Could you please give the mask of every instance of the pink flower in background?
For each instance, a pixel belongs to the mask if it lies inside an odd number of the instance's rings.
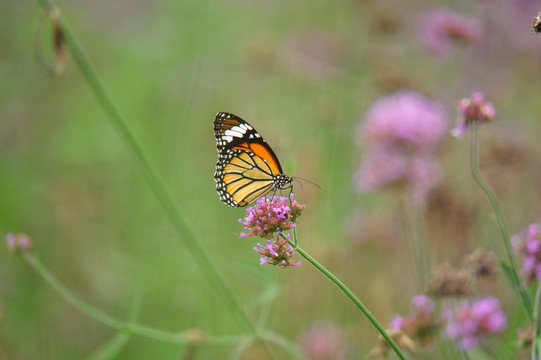
[[[482,344],[486,336],[498,333],[504,330],[507,326],[507,319],[505,314],[501,308],[499,300],[494,297],[489,297],[478,301],[471,304],[465,301],[460,303],[452,310],[445,310],[442,314],[442,319],[447,322],[444,335],[448,338],[456,341],[458,346],[462,350],[470,350]]]
[[[419,32],[421,40],[427,47],[435,53],[440,55],[445,53],[453,43],[458,42],[468,43],[477,42],[481,40],[483,36],[483,32],[480,22],[475,18],[463,15],[445,8],[434,10],[426,13],[421,21]]]
[[[315,323],[310,328],[303,336],[300,341],[300,345],[304,352],[306,359],[317,360],[335,360],[345,359],[345,343],[343,339],[342,332],[339,328],[331,324]]]
[[[11,233],[6,233],[6,243],[9,251],[13,252],[20,251],[26,251],[31,250],[33,246],[33,242],[29,235],[22,233],[15,234]]]
[[[416,203],[422,203],[428,191],[439,182],[442,176],[442,169],[434,154],[441,144],[447,131],[447,118],[442,105],[423,96],[413,91],[402,91],[381,98],[366,112],[365,121],[360,128],[360,134],[361,142],[365,148],[364,161],[354,175],[354,186],[360,192],[373,192],[389,186],[403,186],[408,192]]]
[[[414,91],[401,91],[394,94],[379,98],[366,113],[364,123],[361,129],[363,140],[373,143],[410,148],[416,151],[432,151],[438,148],[446,134],[447,128],[447,118],[443,107],[440,103],[431,100]]]
[[[514,236],[511,240],[514,248],[522,256],[523,264],[523,268],[522,270],[525,277],[530,281],[536,280],[541,280],[541,224],[534,224],[529,225],[526,229],[524,229]]]
[[[405,185],[414,199],[421,200],[425,197],[427,191],[436,185],[441,179],[443,175],[443,170],[437,158],[430,154],[422,154],[414,156],[396,150],[392,150],[380,149],[382,150],[369,152],[364,161],[354,175],[354,185],[359,192],[373,192],[392,185]]]
[[[354,184],[359,192],[373,192],[391,184],[397,182],[406,178],[408,170],[408,156],[397,151],[388,151],[385,147],[369,150],[364,161],[354,175]]]
[[[474,122],[482,123],[491,121],[495,115],[495,109],[493,105],[485,100],[484,94],[480,92],[473,92],[470,98],[464,98],[459,102],[458,107],[459,118],[457,126],[452,131],[452,135],[459,138],[464,132],[468,130],[469,126]]]
[[[414,297],[411,302],[414,309],[406,316],[395,315],[391,321],[390,326],[390,330],[402,330],[410,337],[419,341],[424,344],[432,343],[435,332],[439,329],[440,322],[435,315],[435,303],[426,295],[422,294]]]

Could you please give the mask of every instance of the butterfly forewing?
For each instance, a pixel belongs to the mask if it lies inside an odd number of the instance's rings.
[[[217,114],[214,123],[214,131],[217,145],[218,157],[215,174],[216,188],[221,200],[229,206],[245,206],[274,190],[280,189],[291,183],[291,179],[282,173],[282,169],[278,159],[272,149],[255,129],[245,121],[236,115],[221,112]]]

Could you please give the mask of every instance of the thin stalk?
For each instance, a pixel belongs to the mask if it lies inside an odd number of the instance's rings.
[[[538,283],[537,288],[535,299],[534,310],[534,317],[532,335],[532,349],[531,360],[541,360],[541,284]]]
[[[403,196],[399,202],[399,206],[401,225],[405,240],[407,244],[410,255],[411,267],[413,270],[414,281],[418,292],[422,291],[425,282],[425,278],[429,268],[428,264],[427,245],[424,236],[422,236],[419,226],[419,220],[418,211],[407,204],[407,199]]]
[[[160,341],[174,344],[185,345],[193,344],[193,338],[189,334],[179,333],[173,333],[137,324],[122,321],[108,315],[97,309],[79,298],[54,276],[40,260],[29,251],[22,252],[23,258],[28,264],[33,269],[57,292],[69,303],[77,309],[101,323],[122,333],[142,336]],[[270,331],[262,330],[258,339],[251,334],[245,334],[230,336],[209,336],[202,340],[203,345],[212,346],[231,346],[244,341],[265,340],[282,347],[293,356],[298,356],[299,352],[296,345],[283,338],[279,335]]]
[[[127,333],[118,332],[114,338],[103,345],[96,351],[94,351],[95,354],[89,356],[84,360],[108,360],[117,358],[118,354],[122,351],[130,339],[132,335]],[[140,296],[136,296],[129,315],[128,320],[132,323],[136,321],[140,309],[141,301]]]
[[[294,250],[308,261],[328,278],[343,291],[368,319],[374,326],[390,346],[399,358],[403,360],[407,359],[397,344],[367,308],[346,285],[342,283],[339,279],[301,248],[297,246]],[[297,243],[296,240],[289,240],[288,243],[292,246]]]
[[[137,162],[152,190],[166,212],[179,236],[185,244],[209,281],[222,297],[223,301],[242,323],[256,338],[260,338],[257,328],[224,281],[203,248],[199,244],[193,231],[173,199],[160,176],[147,155],[136,139],[125,118],[117,107],[101,79],[90,62],[83,49],[66,24],[60,18],[66,45],[79,69],[87,82],[98,102],[106,114],[108,119],[118,132]],[[46,11],[55,8],[54,4],[49,0],[36,0]],[[271,347],[265,344],[268,354],[272,353]]]
[[[490,186],[482,177],[479,171],[478,165],[477,144],[477,136],[478,122],[472,122],[470,128],[470,161],[472,174],[476,182],[481,188],[489,200],[495,215],[500,233],[502,238],[510,266],[512,278],[511,277],[512,287],[517,294],[527,314],[531,321],[533,320],[531,299],[521,281],[517,271],[518,267],[515,259],[512,253],[510,238],[509,234],[502,211],[497,200],[494,192]]]

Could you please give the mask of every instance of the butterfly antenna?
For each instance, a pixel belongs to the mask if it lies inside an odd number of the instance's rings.
[[[295,177],[292,178],[297,181],[299,184],[302,190],[303,186],[303,185],[301,181]],[[292,186],[291,187],[292,189]]]
[[[301,189],[302,187],[302,183],[299,181],[302,180],[313,185],[319,189],[320,191],[321,189],[321,187],[317,184],[306,179],[299,177],[294,177],[295,181],[296,179],[301,185]]]

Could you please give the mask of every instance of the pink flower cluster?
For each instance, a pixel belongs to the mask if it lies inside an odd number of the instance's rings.
[[[293,200],[293,194],[290,194],[289,199],[283,196],[277,197],[266,197],[259,199],[254,207],[246,208],[247,216],[243,219],[239,219],[240,223],[248,233],[241,232],[241,237],[246,237],[257,236],[267,240],[266,246],[259,243],[253,248],[258,254],[262,255],[261,264],[277,265],[281,268],[300,265],[300,262],[296,263],[291,262],[291,259],[295,254],[294,248],[289,244],[289,233],[284,239],[280,235],[281,232],[289,230],[296,226],[295,221],[301,214],[305,207]],[[270,240],[275,237],[275,240]]]
[[[421,202],[427,193],[440,179],[442,175],[442,169],[434,154],[442,142],[447,130],[447,118],[442,105],[423,96],[413,91],[402,91],[378,99],[366,113],[364,122],[360,128],[360,142],[365,149],[364,160],[354,176],[354,184],[359,192],[373,192],[383,188],[395,185],[405,186],[416,202]]]
[[[394,315],[389,327],[393,330],[403,330],[407,335],[420,341],[423,343],[432,343],[432,336],[439,325],[439,322],[434,315],[435,311],[435,303],[427,296],[423,294],[415,296],[412,300],[413,310],[407,316]]]
[[[507,321],[506,316],[501,308],[499,300],[494,297],[489,297],[470,304],[466,301],[459,303],[454,310],[447,310],[442,313],[442,319],[447,322],[445,332],[445,336],[450,339],[455,340],[461,350],[470,350],[482,343],[487,335],[495,334],[504,330],[507,326]]]
[[[33,246],[33,242],[29,235],[22,233],[15,234],[11,233],[6,233],[6,243],[9,251],[13,252],[22,251],[26,251],[31,250]]]
[[[276,232],[289,230],[296,226],[295,221],[301,214],[306,205],[301,205],[293,200],[293,194],[290,194],[289,199],[284,196],[276,197],[265,197],[257,200],[256,206],[245,209],[247,213],[246,218],[238,220],[245,229],[251,232],[248,233],[241,232],[241,237],[258,236],[262,238],[269,239],[273,237]],[[287,202],[289,200],[289,205]]]
[[[264,264],[277,265],[281,268],[285,268],[289,266],[298,266],[302,264],[299,262],[295,263],[291,262],[291,259],[295,254],[294,248],[288,244],[289,238],[289,234],[287,234],[285,239],[280,237],[279,232],[276,232],[276,241],[267,240],[267,245],[261,245],[259,242],[254,249],[258,254],[262,255],[260,264],[263,265]]]
[[[341,329],[334,325],[329,323],[314,323],[301,339],[300,344],[303,350],[306,359],[321,360],[336,360],[345,359],[346,354],[345,350],[346,346]]]
[[[536,280],[541,280],[541,224],[534,223],[521,231],[511,239],[513,246],[518,253],[522,255],[523,264],[523,268],[522,270],[525,277],[530,281]]]
[[[483,34],[481,24],[477,19],[460,14],[446,8],[436,9],[425,14],[421,22],[419,33],[421,40],[430,50],[439,55],[444,54],[450,47],[454,43],[460,42],[465,43],[471,43],[481,41]]]
[[[469,127],[469,125],[475,122],[480,123],[491,121],[495,115],[495,109],[493,105],[485,100],[484,94],[480,92],[473,92],[471,97],[462,99],[458,104],[459,122],[456,128],[452,130],[452,136],[460,137]]]

